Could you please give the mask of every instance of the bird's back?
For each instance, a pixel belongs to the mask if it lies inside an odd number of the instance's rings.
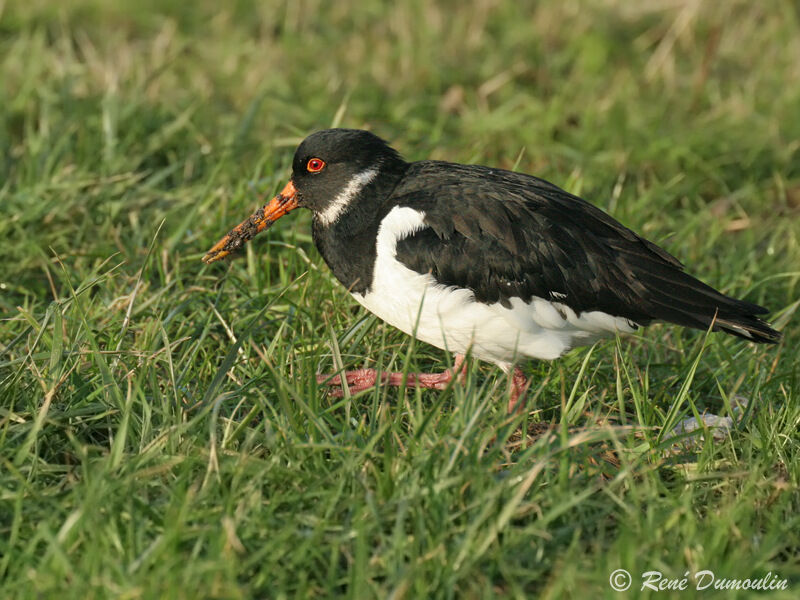
[[[511,304],[515,297],[529,304],[534,297],[564,304],[576,312],[601,311],[643,326],[656,319],[705,330],[710,326],[756,342],[776,342],[781,335],[756,316],[768,312],[760,306],[727,296],[686,273],[680,262],[663,249],[633,232],[593,205],[540,178],[493,168],[433,161],[414,162],[392,194],[391,203],[424,212],[425,227],[397,242],[397,258],[406,266],[420,273],[430,272],[441,284],[470,289],[478,302]]]

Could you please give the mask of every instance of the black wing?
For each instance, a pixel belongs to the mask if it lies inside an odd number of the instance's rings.
[[[479,302],[508,304],[514,296],[528,301],[534,296],[560,302],[579,312],[598,310],[644,325],[655,319],[690,327],[707,329],[716,315],[715,328],[756,342],[776,342],[781,336],[755,315],[766,313],[765,307],[728,297],[684,272],[682,264],[670,254],[625,227],[593,205],[539,178],[497,169],[429,161],[412,164],[408,175],[392,195],[397,204],[424,211],[427,227],[397,243],[397,258],[406,266],[420,273],[430,272],[440,283],[471,289]]]

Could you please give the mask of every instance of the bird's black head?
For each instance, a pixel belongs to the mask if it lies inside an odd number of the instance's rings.
[[[336,221],[357,198],[367,189],[377,194],[405,170],[406,164],[395,151],[382,139],[367,131],[350,129],[329,129],[313,133],[300,144],[294,156],[292,180],[297,191],[298,205],[312,210],[315,219],[323,225],[328,225]]]
[[[376,210],[347,211],[350,207],[365,202],[378,202],[390,193],[409,165],[384,141],[370,132],[350,129],[329,129],[313,133],[300,144],[294,156],[292,178],[278,195],[220,240],[202,259],[209,264],[241,248],[244,244],[284,215],[298,207],[306,207],[312,211],[315,225],[325,227],[332,225],[342,217],[347,217],[346,223],[353,229],[359,228]]]

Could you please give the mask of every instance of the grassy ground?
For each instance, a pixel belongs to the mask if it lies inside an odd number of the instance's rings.
[[[656,570],[671,578],[709,568],[719,577],[760,577],[770,571],[790,580],[784,598],[800,595],[800,408],[796,317],[800,280],[800,13],[790,2],[541,2],[408,2],[294,0],[277,2],[79,1],[13,0],[0,3],[0,587],[3,598],[484,597],[613,597],[608,575],[620,567],[631,572],[638,590],[643,571]],[[466,385],[440,393],[381,389],[336,401],[317,388],[314,373],[343,365],[415,370],[444,367],[450,358],[382,324],[355,305],[326,269],[311,243],[307,213],[288,217],[233,262],[206,267],[198,259],[211,244],[286,181],[294,145],[309,132],[334,124],[372,128],[412,159],[436,158],[501,166],[538,174],[590,199],[633,228],[662,244],[721,290],[768,306],[785,339],[778,347],[756,347],[725,336],[662,326],[526,368],[536,381],[528,415],[506,417],[507,380],[492,366],[472,363]],[[680,455],[663,435],[680,419],[706,409],[726,415],[736,394],[751,401],[742,421],[720,440],[695,436],[696,446]]]

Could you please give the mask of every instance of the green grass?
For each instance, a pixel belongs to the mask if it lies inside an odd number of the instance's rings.
[[[790,581],[785,599],[800,594],[800,359],[795,315],[800,292],[800,16],[793,2],[578,3],[369,1],[202,2],[13,0],[0,3],[0,588],[3,598],[241,598],[347,596],[357,598],[616,597],[607,580],[617,567],[632,572],[637,590],[642,572],[655,569],[674,579],[707,568],[721,577],[760,577],[771,571]],[[245,257],[209,268],[198,260],[209,246],[286,181],[294,145],[309,132],[335,124],[371,128],[411,159],[433,158],[488,164],[537,174],[586,197],[691,265],[691,271],[724,291],[768,306],[785,339],[778,347],[752,346],[730,337],[660,325],[547,363],[529,363],[535,397],[526,416],[506,416],[507,381],[496,368],[472,361],[466,384],[440,393],[386,388],[334,400],[316,386],[314,373],[366,365],[409,370],[445,367],[451,358],[388,327],[360,309],[334,280],[311,244],[308,214],[294,214],[248,247]],[[704,410],[726,415],[735,394],[751,400],[745,416],[724,440],[700,439],[693,450],[678,454],[662,435],[678,420]]]

